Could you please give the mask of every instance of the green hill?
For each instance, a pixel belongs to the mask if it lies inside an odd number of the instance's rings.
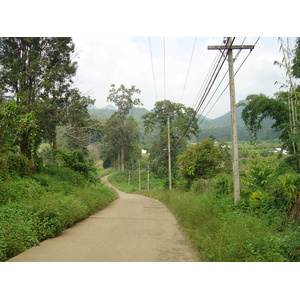
[[[210,138],[212,137],[216,140],[222,142],[222,141],[226,142],[231,140],[231,113],[229,112],[217,118],[213,119],[205,118],[202,122],[203,116],[198,116],[199,123],[201,121],[200,128],[201,132],[195,140],[200,141],[206,138]],[[275,132],[275,130],[270,127],[274,124],[274,120],[268,119],[263,122],[262,127],[257,136],[259,140],[266,140],[275,139],[279,137],[279,133]],[[117,110],[113,105],[108,105],[102,108],[97,108],[94,106],[89,109],[90,116],[98,119],[103,120],[107,119]],[[238,139],[242,141],[249,141],[251,138],[250,134],[245,125],[241,115],[244,106],[238,106],[236,111],[237,113]],[[129,115],[134,117],[138,123],[140,127],[143,127],[143,122],[141,116],[149,112],[148,110],[142,107],[136,107],[131,110]]]
[[[205,138],[214,137],[218,141],[222,142],[222,141],[226,142],[231,140],[231,113],[229,112],[219,117],[214,119],[205,119],[200,125],[201,132],[198,137],[198,142]],[[258,133],[257,138],[260,140],[266,140],[275,139],[279,137],[279,133],[272,128],[271,128],[275,121],[271,119],[266,119],[262,124],[262,129]],[[236,116],[238,131],[238,140],[247,141],[251,139],[250,133],[246,127],[244,122],[241,116],[244,106],[238,106],[236,110]],[[198,118],[201,120],[203,118]]]

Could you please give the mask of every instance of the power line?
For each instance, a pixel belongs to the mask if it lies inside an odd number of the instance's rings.
[[[216,77],[219,73],[226,59],[227,55],[227,52],[225,56],[224,55],[224,50],[222,54],[224,57],[224,59],[221,65],[219,63],[220,63],[220,59],[219,57],[218,64],[218,65],[215,66],[213,74],[217,73],[213,79],[212,74],[209,82],[213,81],[210,87],[209,88],[207,84],[206,92],[208,89],[208,93],[204,94],[203,95],[201,100],[198,104],[197,108],[195,109],[196,113],[197,114],[201,108],[204,103],[204,101],[207,97],[207,96],[213,85],[216,79]],[[220,86],[228,72],[228,70],[227,70],[213,94],[208,102],[202,111],[201,114],[203,114],[205,110]],[[228,83],[222,92],[208,112],[200,122],[199,125],[201,125],[204,120],[215,105],[221,97],[229,85],[229,83]],[[253,49],[251,49],[248,54],[239,67],[235,73],[234,76],[236,75],[249,56],[252,50]],[[189,128],[187,128],[182,136],[176,146],[179,144],[182,139],[187,133]],[[239,55],[241,51],[239,51],[235,57],[235,61]],[[255,42],[254,46],[256,45],[259,39],[259,37]],[[233,45],[234,40],[233,38],[230,47]],[[244,43],[246,38],[243,39],[242,46]],[[216,61],[217,57],[217,55],[215,59]],[[198,92],[197,99],[199,94]],[[214,64],[213,62],[212,67]],[[217,70],[219,67],[218,72]],[[228,39],[227,42],[228,44]],[[195,102],[194,105],[195,107]],[[191,124],[190,122],[189,125]]]
[[[155,76],[153,62],[152,50],[151,46],[150,37],[148,38],[150,51],[151,61],[152,69],[154,84],[156,99],[156,101],[158,101],[157,92],[156,85]]]
[[[165,60],[166,62],[165,55],[165,37],[163,38],[164,54],[164,99],[166,99],[166,73]]]
[[[199,125],[201,125],[202,124],[204,120],[210,112],[215,105],[219,100],[229,85],[229,83],[228,83],[223,90],[220,95],[216,100],[213,105],[204,117],[200,122]],[[236,71],[234,75],[235,77],[236,75],[239,71],[251,53],[252,51],[252,49],[251,49],[248,54],[243,61],[239,67]],[[254,45],[255,47],[258,41],[259,41],[260,37],[259,37],[256,41]],[[224,76],[224,77],[223,77],[221,82],[222,82],[226,74],[228,73],[228,69],[226,73]],[[236,59],[238,55],[236,55],[235,59]],[[244,39],[243,44],[245,40],[246,39]],[[204,110],[203,111],[204,113]]]
[[[218,75],[219,75],[220,71],[222,68],[226,59],[227,58],[223,57],[223,61],[221,61],[222,57],[221,56],[215,69],[213,75],[210,79],[209,84],[206,88],[204,93],[196,108],[196,112],[198,113],[203,104],[207,97],[212,87],[215,82]]]
[[[226,54],[225,56],[223,55],[225,51],[226,50],[220,52],[222,53],[219,56],[217,55],[215,60],[218,60],[216,64],[215,65],[215,61],[212,65],[212,66],[214,70],[213,71],[208,73],[208,74],[210,78],[205,90],[198,104],[194,109],[195,112],[194,115],[188,124],[183,134],[177,143],[175,147],[179,145],[181,141],[187,134],[192,121],[196,116],[198,112],[203,104],[209,93],[221,69],[226,59]],[[200,90],[199,92],[196,98],[200,98]],[[227,39],[226,46],[228,46],[228,40]],[[233,40],[231,44],[230,46],[232,46],[233,42]],[[223,60],[222,62],[222,58],[223,56]],[[212,70],[212,68],[209,69]]]
[[[215,91],[212,95],[209,101],[208,101],[206,105],[200,114],[201,115],[203,115],[205,110],[215,94],[223,81],[225,77],[228,73],[228,69],[225,74],[223,76],[219,84],[215,90]],[[229,82],[223,91],[221,95],[223,94],[227,87],[228,87],[229,84]],[[216,102],[215,102],[213,106],[214,106]],[[203,118],[205,119],[205,118],[207,115]],[[221,96],[218,98],[219,99]],[[202,122],[199,124],[200,125]]]
[[[242,49],[239,49],[234,59],[232,60],[235,61],[237,60],[237,58],[241,52]],[[246,39],[246,36],[241,44],[242,45],[243,45]]]
[[[185,90],[188,77],[190,69],[193,56],[196,42],[197,38],[196,36],[194,42],[191,56],[188,69],[185,81],[183,90],[180,102],[182,102],[183,97]]]
[[[235,73],[235,76],[237,74],[240,69],[247,59],[251,53],[253,49],[251,49],[246,57],[243,61],[242,63],[239,67]],[[260,37],[258,37],[254,45],[255,47],[258,41],[259,41]]]
[[[227,56],[227,52],[224,56],[225,48],[222,52],[221,50],[222,55],[220,57],[212,75],[210,78],[209,83],[206,88],[204,94],[203,94],[201,99],[198,104],[197,108],[195,109],[197,113],[199,113],[198,112],[206,99],[215,81],[223,66]],[[229,40],[227,38],[226,45],[227,47],[228,45]],[[232,39],[230,47],[231,47],[234,41],[234,39]],[[223,56],[223,61],[222,59]]]
[[[193,107],[194,110],[196,107],[197,102],[200,97],[201,93],[202,95],[203,90],[207,83],[208,79],[211,75],[212,71],[215,66],[216,62],[218,59],[218,58],[221,54],[218,52],[216,55],[214,60],[206,76],[200,89],[199,90],[199,91],[196,97],[192,107]]]

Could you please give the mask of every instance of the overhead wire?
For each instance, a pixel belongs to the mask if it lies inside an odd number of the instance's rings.
[[[216,104],[219,100],[229,85],[229,81],[228,83],[223,90],[210,109],[204,117],[199,123],[199,125],[201,125],[205,119],[212,109]],[[241,68],[251,53],[252,51],[252,49],[251,49],[248,54],[243,61],[239,67],[234,74],[234,76],[238,73]],[[254,45],[255,47],[258,41],[259,41],[260,37],[258,37]],[[228,69],[227,71],[223,78],[222,77],[222,81],[223,79],[228,72]],[[234,58],[236,59],[238,55]]]
[[[165,37],[163,38],[164,54],[164,99],[166,99],[166,69],[165,62],[166,64],[165,49]]]
[[[222,61],[222,56],[221,56],[215,69],[204,92],[204,93],[201,98],[195,110],[196,110],[197,114],[198,113],[212,88],[223,66],[226,59],[224,56]]]
[[[195,47],[197,38],[196,36],[195,38],[192,51],[190,60],[187,73],[184,85],[183,90],[180,101],[181,103],[182,101],[185,90],[188,77],[189,74],[192,61]]]
[[[222,83],[226,75],[228,74],[229,70],[227,70],[223,76],[221,80],[215,90],[210,99],[207,103],[206,105],[200,113],[200,117],[201,116],[203,115],[205,110],[216,93],[218,89]],[[228,83],[225,89],[227,88],[229,84]]]
[[[207,97],[212,87],[215,82],[218,75],[219,75],[220,71],[222,68],[226,59],[228,50],[227,49],[226,55],[224,55],[225,51],[224,49],[222,52],[221,50],[222,55],[220,57],[212,75],[206,88],[203,95],[202,95],[201,99],[198,104],[195,110],[196,110],[197,114]],[[231,47],[234,41],[234,39],[232,39],[230,47]],[[226,44],[227,45],[228,45],[229,39],[227,39]],[[222,59],[223,56],[223,61]]]
[[[152,71],[154,83],[154,87],[155,91],[156,101],[158,101],[157,92],[156,83],[154,69],[153,61],[152,50],[151,46],[150,37],[148,37],[150,51],[151,63],[152,67]]]
[[[199,111],[201,110],[201,116],[203,116],[204,112],[219,88],[224,79],[228,72],[228,69],[222,78],[211,97],[202,110],[201,109],[203,107],[204,103],[208,96],[223,66],[228,54],[228,50],[219,51],[217,54],[206,77],[204,82],[198,93],[194,102],[193,106],[195,113],[195,118]],[[164,97],[166,100],[166,51],[165,38],[163,38],[164,60]],[[195,38],[190,61],[184,85],[181,101],[183,97],[190,69],[194,51],[196,42],[196,38]],[[156,97],[157,99],[157,94],[155,76],[153,64],[152,50],[151,47],[150,38],[148,38],[151,58],[152,68]],[[223,90],[208,112],[204,117],[199,123],[200,126],[209,113],[219,100],[229,85],[229,82]],[[182,139],[187,133],[191,124],[189,121],[187,128],[177,143],[176,148]],[[235,76],[238,72],[249,56],[252,50],[250,50],[248,54],[241,64],[237,70],[234,75]],[[241,50],[239,50],[235,57],[234,62],[240,54]],[[259,37],[256,41],[254,46],[256,45],[259,39]],[[233,38],[230,47],[233,43],[235,38]],[[229,41],[229,37],[226,42],[226,46]],[[246,38],[245,37],[242,43],[244,43]]]
[[[200,96],[199,92],[198,94],[195,103],[196,103],[198,98],[198,103],[196,107],[194,109],[195,112],[193,117],[187,125],[186,129],[179,140],[176,145],[176,147],[180,144],[181,140],[185,137],[189,130],[191,123],[196,116],[204,102],[208,95],[219,73],[223,66],[227,56],[227,52],[225,56],[224,54],[225,50],[223,50],[222,52],[221,50],[221,55],[217,55],[216,58],[217,58],[217,62],[215,65],[213,62],[213,71],[209,72],[210,76],[208,81],[209,81],[204,92],[203,93],[201,99],[199,100]],[[227,45],[228,45],[229,39],[227,39],[226,44]],[[234,39],[233,39],[230,46],[232,46]],[[223,56],[223,61],[222,59]]]
[[[219,56],[222,55],[218,51],[213,62],[203,82],[201,88],[200,88],[198,93],[192,106],[193,109],[197,108],[196,107],[197,101],[199,100],[200,96],[202,93],[204,88],[207,84],[209,78],[210,78],[212,71],[216,64],[216,60],[217,61]]]

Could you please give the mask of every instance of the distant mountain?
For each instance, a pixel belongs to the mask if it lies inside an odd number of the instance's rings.
[[[135,118],[141,118],[141,116],[149,112],[147,109],[140,107],[135,107],[133,108],[132,108],[129,114],[129,116],[133,116]]]
[[[116,111],[118,109],[113,105],[109,105],[111,104],[107,105],[99,109],[110,110]]]
[[[88,109],[96,109],[98,108],[94,105],[92,104],[88,106]]]
[[[217,118],[213,119],[205,119],[200,125],[200,129],[201,131],[198,137],[198,140],[201,140],[205,138],[214,137],[218,141],[231,141],[231,112],[229,112]],[[274,139],[279,137],[279,133],[272,128],[271,128],[275,121],[272,119],[265,119],[262,124],[262,129],[257,133],[257,138],[263,140]],[[250,133],[247,128],[241,116],[244,106],[238,106],[236,110],[236,116],[238,131],[238,140],[250,140]],[[202,118],[199,119],[202,120]]]
[[[99,118],[102,119],[106,119],[110,117],[115,111],[117,111],[116,107],[112,105],[108,105],[102,108],[89,108],[88,110],[91,117]],[[133,116],[138,121],[141,117],[143,115],[149,112],[147,109],[138,107],[135,107],[130,110],[129,116]]]
[[[208,119],[207,125],[213,126],[215,127],[222,126],[231,126],[231,112],[229,112],[217,118],[213,119]],[[241,116],[242,111],[244,107],[243,106],[239,106],[236,110],[236,116],[237,124],[238,126],[245,125],[243,120]]]
[[[213,138],[218,141],[222,141],[226,142],[231,140],[231,113],[229,112],[217,118],[213,119],[205,118],[200,125],[200,129],[201,131],[197,138],[197,141],[200,141],[206,138]],[[258,139],[263,140],[273,139],[278,138],[279,134],[271,127],[274,123],[274,120],[270,119],[266,119],[262,125],[262,129],[258,133]],[[102,108],[90,107],[88,110],[91,116],[103,120],[107,119],[117,110],[115,106],[111,105],[108,105]],[[243,140],[245,141],[250,140],[250,134],[243,121],[241,114],[244,107],[242,106],[238,106],[236,111],[237,115],[238,137],[239,140]],[[148,110],[142,107],[135,107],[130,111],[129,115],[134,117],[138,123],[140,127],[143,127],[143,122],[141,116],[149,112]],[[198,120],[202,121],[203,117],[198,116]]]

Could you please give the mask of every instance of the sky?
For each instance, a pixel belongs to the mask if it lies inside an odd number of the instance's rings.
[[[221,44],[224,36],[237,36],[235,44],[241,43],[244,36],[248,37],[244,44],[256,43],[256,37],[261,37],[235,78],[237,102],[252,93],[264,93],[271,96],[280,89],[274,82],[284,80],[283,72],[273,62],[282,58],[277,37],[299,36],[299,14],[298,5],[295,0],[275,1],[257,1],[245,2],[236,0],[222,1],[201,1],[196,0],[174,1],[153,0],[148,2],[137,0],[84,1],[58,0],[43,3],[37,0],[16,1],[3,1],[1,5],[3,13],[0,19],[0,36],[71,36],[76,45],[78,68],[75,85],[83,92],[96,99],[96,107],[102,107],[108,104],[106,100],[111,84],[130,86],[134,85],[141,90],[140,98],[147,109],[152,109],[156,101],[166,99],[193,107],[203,83],[216,55],[216,50],[207,50],[207,46]],[[20,296],[29,295],[34,298],[32,291],[32,281],[36,280],[37,297],[45,290],[44,283],[49,284],[55,278],[55,284],[59,286],[60,293],[70,297],[70,291],[74,299],[98,295],[101,281],[101,293],[112,299],[129,296],[133,299],[140,299],[146,289],[151,298],[192,299],[204,295],[211,299],[240,299],[247,289],[246,299],[263,298],[281,299],[297,296],[297,264],[225,264],[188,264],[158,265],[146,264],[129,265],[116,264],[98,265],[79,265],[71,264],[67,267],[54,265],[30,265],[31,272],[28,277],[28,266],[18,266],[17,271],[9,265],[2,265],[4,269],[2,279],[7,279],[4,283],[8,294],[15,290],[15,282],[21,283]],[[229,94],[228,88],[207,117],[215,118],[229,111]],[[193,58],[183,98],[182,94],[195,38],[197,37]],[[157,90],[157,100],[155,93],[148,37],[150,37]],[[249,51],[243,49],[233,67],[237,70]],[[217,99],[228,82],[227,75],[211,103]],[[164,96],[164,56],[163,37],[165,37],[165,53],[166,91]],[[57,296],[57,289],[47,290],[49,295]],[[254,288],[249,289],[249,281],[256,279]],[[219,78],[222,78],[226,69],[225,64]],[[70,290],[70,286],[77,288]],[[15,280],[9,280],[14,276]]]
[[[150,110],[154,108],[155,102],[166,99],[184,104],[189,107],[195,108],[199,100],[199,92],[203,92],[209,71],[219,50],[208,50],[207,45],[221,45],[224,37],[114,37],[94,37],[73,36],[73,40],[76,46],[76,59],[78,63],[78,69],[75,84],[82,92],[89,95],[96,100],[95,105],[99,108],[108,105],[107,98],[111,84],[115,84],[117,88],[122,84],[129,88],[133,85],[141,91],[139,95],[135,94],[141,101],[146,109]],[[257,41],[258,37],[235,37],[234,45],[251,45],[257,44],[235,76],[236,101],[244,100],[249,94],[263,93],[270,96],[279,91],[281,87],[274,82],[285,82],[284,72],[278,66],[273,64],[275,60],[281,61],[283,57],[280,48],[280,44],[277,37],[262,37]],[[228,72],[228,62],[226,61],[213,87],[204,104],[205,110],[199,110],[209,118],[219,117],[230,110],[229,95],[229,88],[220,96],[229,81]],[[250,50],[242,50],[233,65],[236,72],[248,54]],[[294,39],[290,39],[290,46],[294,47]],[[219,88],[215,90],[223,77],[225,76]],[[234,50],[234,58],[237,54],[239,50]]]

